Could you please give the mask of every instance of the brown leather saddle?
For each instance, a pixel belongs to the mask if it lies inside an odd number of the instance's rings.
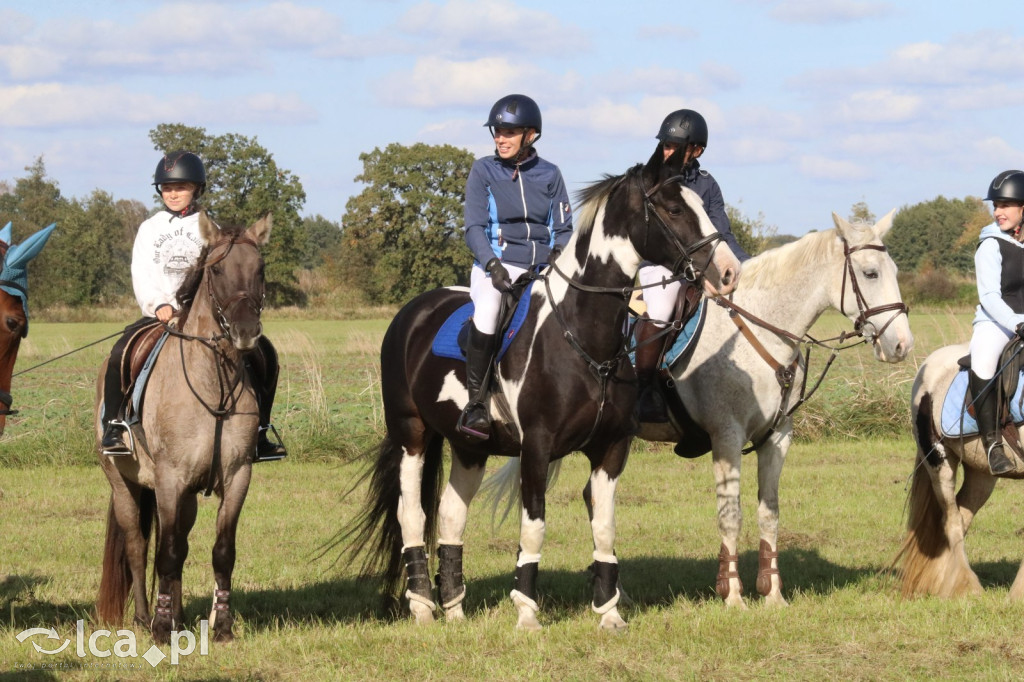
[[[147,360],[165,331],[163,323],[156,321],[136,330],[127,343],[121,361],[121,383],[123,392],[127,395],[131,394]]]

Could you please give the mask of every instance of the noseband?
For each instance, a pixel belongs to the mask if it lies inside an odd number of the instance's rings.
[[[239,302],[246,301],[251,311],[258,315],[262,312],[265,300],[265,289],[261,288],[258,299],[252,292],[240,289],[223,301],[219,299],[213,289],[212,278],[208,274],[206,278],[207,292],[212,304],[213,311],[223,332],[227,335],[231,325],[227,314],[230,308]],[[229,254],[235,244],[245,244],[251,246],[259,252],[259,245],[247,236],[243,234],[233,237],[225,237],[211,245],[211,251],[221,246],[226,245],[224,252],[214,260],[209,260],[203,265],[204,269],[208,269],[224,260]]]
[[[893,313],[880,328],[872,323],[876,330],[870,337],[872,344],[876,343],[878,339],[892,322],[901,314],[909,314],[909,307],[900,301],[873,307],[869,306],[860,289],[850,254],[860,250],[875,250],[883,252],[888,251],[884,245],[866,244],[851,247],[845,238],[840,237],[843,243],[845,263],[841,291],[840,310],[846,316],[845,301],[846,280],[849,275],[851,285],[858,308],[858,315],[854,320],[854,331],[861,334],[870,317],[893,310]]]

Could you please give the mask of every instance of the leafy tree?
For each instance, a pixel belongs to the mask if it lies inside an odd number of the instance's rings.
[[[299,180],[290,171],[279,168],[270,152],[255,139],[236,134],[213,136],[206,133],[205,129],[177,124],[160,124],[148,134],[155,148],[161,153],[182,149],[194,152],[202,158],[207,171],[207,191],[202,202],[217,220],[229,224],[250,224],[268,213],[273,213],[273,227],[270,243],[264,252],[266,268],[268,302],[275,304],[299,302],[300,298],[295,271],[301,265],[306,252],[305,237],[299,213],[307,198]]]
[[[848,221],[852,223],[859,222],[874,225],[877,221],[876,216],[869,208],[865,201],[861,201],[852,205]]]
[[[474,158],[469,152],[449,145],[436,146],[419,143],[409,147],[393,143],[382,150],[378,148],[360,155],[364,171],[355,178],[368,186],[348,201],[343,221],[340,269],[348,282],[364,290],[371,301],[389,303],[402,302],[423,291],[440,286],[467,282],[472,256],[462,239],[465,182]]]
[[[892,229],[886,241],[889,251],[899,267],[909,272],[918,270],[924,266],[965,274],[973,273],[973,256],[980,228],[992,221],[981,199],[973,197],[962,199],[947,199],[941,196],[933,200],[902,208],[895,216]]]
[[[731,229],[739,244],[746,252],[752,256],[761,252],[770,247],[772,238],[777,234],[777,227],[765,225],[763,213],[759,212],[756,218],[751,219],[744,215],[738,207],[726,204],[726,213],[731,225]]]
[[[311,269],[324,265],[328,254],[337,249],[341,243],[342,237],[341,226],[337,223],[329,220],[320,214],[310,217],[305,217],[301,223],[305,234],[305,248],[302,260],[302,268]]]

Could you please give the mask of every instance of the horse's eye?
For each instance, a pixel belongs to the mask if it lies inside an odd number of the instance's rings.
[[[876,270],[867,270],[863,272],[867,279],[874,280],[879,278],[879,272]]]
[[[220,276],[223,272],[223,267],[219,264],[213,264],[210,269],[213,275]]]
[[[669,215],[676,217],[683,213],[683,209],[680,207],[673,207],[668,210]]]
[[[5,318],[5,324],[8,330],[13,333],[20,331],[22,324],[21,320],[15,317],[7,316]]]

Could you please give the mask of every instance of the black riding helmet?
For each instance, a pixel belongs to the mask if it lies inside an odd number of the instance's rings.
[[[174,151],[166,154],[159,163],[154,174],[153,185],[159,189],[162,184],[174,182],[190,182],[198,185],[195,195],[196,199],[204,192],[206,185],[206,174],[203,162],[196,154],[185,151]]]
[[[1024,203],[1024,171],[1018,170],[1008,170],[1001,173],[994,178],[990,184],[986,200],[993,201],[1010,201]]]
[[[537,134],[530,144],[534,143],[540,138],[542,130],[542,119],[540,110],[533,98],[520,94],[512,94],[501,98],[492,106],[489,116],[484,126],[489,128],[493,136],[494,129],[501,128],[533,128]]]
[[[706,149],[708,140],[708,128],[705,120],[702,115],[695,111],[688,109],[682,109],[671,113],[664,120],[656,138],[663,142],[672,142],[684,147],[689,144],[694,144]]]

